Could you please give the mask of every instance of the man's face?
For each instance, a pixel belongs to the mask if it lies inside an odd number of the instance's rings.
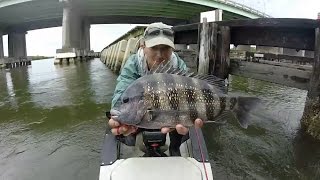
[[[156,68],[162,61],[166,61],[163,63],[165,63],[169,60],[170,60],[171,55],[173,50],[170,46],[164,45],[157,45],[150,48],[146,47],[144,47],[144,52],[147,57],[147,63],[150,70],[152,70]]]

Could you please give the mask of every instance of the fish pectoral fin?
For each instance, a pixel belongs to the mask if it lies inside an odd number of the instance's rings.
[[[170,74],[174,74],[183,76],[190,77],[194,76],[194,72],[193,72],[188,69],[189,70],[185,70],[178,68],[177,68],[173,66],[171,60],[170,60],[166,62],[162,61],[155,70],[151,70],[149,74],[162,73]]]
[[[153,112],[152,114],[153,111],[151,110],[147,110],[146,113],[147,116],[148,114],[148,121],[152,121],[152,116]]]
[[[228,118],[232,117],[232,115],[233,115],[231,111],[223,111],[220,115],[216,117],[213,121],[209,120],[204,123],[211,123],[220,124],[224,124],[226,123]]]
[[[148,121],[152,121],[154,117],[154,111],[152,110],[147,110],[146,113],[148,116]]]

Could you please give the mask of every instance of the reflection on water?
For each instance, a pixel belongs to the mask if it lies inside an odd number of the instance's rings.
[[[106,126],[104,113],[108,108],[116,82],[116,76],[97,59],[88,62],[75,65],[53,66],[53,59],[39,61],[34,61],[31,66],[8,70],[0,70],[0,179],[13,180],[28,179],[97,179],[99,171],[99,164],[101,145]],[[302,116],[306,92],[298,89],[290,88],[245,78],[231,76],[230,92],[234,92],[258,96],[262,99],[263,106],[252,112],[249,129],[242,129],[235,120],[231,119],[227,124],[218,126],[209,124],[204,127],[204,132],[212,163],[215,179],[319,179],[320,175],[319,165],[320,151],[320,144],[314,141],[299,131],[299,121]]]

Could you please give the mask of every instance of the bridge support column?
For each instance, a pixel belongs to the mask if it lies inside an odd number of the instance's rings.
[[[3,45],[3,35],[1,31],[0,34],[0,59],[4,58],[4,54]]]
[[[57,49],[56,54],[56,60],[55,64],[62,63],[63,59],[67,60],[72,59],[70,62],[77,62],[73,59],[78,59],[85,58],[89,55],[90,47],[90,26],[89,22],[84,19],[81,15],[80,11],[80,7],[76,4],[74,0],[60,0],[63,4],[63,9],[62,32],[62,49]]]
[[[84,20],[82,24],[81,32],[82,34],[81,39],[82,37],[81,41],[82,49],[87,50],[85,51],[90,51],[90,30],[91,26],[89,22],[85,20]]]
[[[0,32],[0,69],[3,67],[5,67],[4,58],[3,43],[2,32]]]
[[[8,36],[8,48],[9,57],[18,59],[21,58],[25,58],[27,57],[26,46],[26,36],[25,38],[26,32],[10,32]]]
[[[80,48],[80,41],[81,43],[80,35],[81,37],[80,30],[81,26],[80,25],[80,18],[76,8],[73,4],[71,0],[67,0],[63,2],[64,4],[63,12],[62,29],[62,49],[75,48]]]
[[[81,49],[83,50],[83,54],[82,58],[85,59],[87,59],[88,56],[90,56],[90,28],[91,26],[89,22],[85,19],[82,20],[81,29],[81,38],[80,36],[81,44]]]
[[[9,58],[5,60],[7,66],[12,67],[18,67],[21,65],[31,65],[31,60],[27,58],[26,41],[26,36],[27,32],[25,31],[12,31],[14,32],[9,32],[8,37],[8,52]]]

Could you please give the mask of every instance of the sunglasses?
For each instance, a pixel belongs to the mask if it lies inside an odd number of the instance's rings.
[[[157,28],[151,28],[146,31],[145,36],[157,36],[161,34],[162,32],[162,34],[171,38],[175,37],[174,36],[174,31],[168,28],[161,28],[163,29]]]

